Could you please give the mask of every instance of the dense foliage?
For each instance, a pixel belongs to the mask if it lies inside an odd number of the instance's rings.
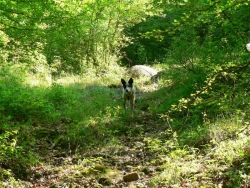
[[[94,66],[101,71],[105,66],[115,64],[119,58],[119,49],[126,44],[128,39],[123,32],[124,26],[129,27],[139,22],[146,17],[149,9],[147,1],[128,1],[121,2],[116,0],[108,1],[94,1],[90,0],[86,1],[52,1],[31,2],[29,1],[1,1],[1,41],[2,49],[4,53],[1,53],[2,62],[24,63],[30,66],[48,66],[52,72],[56,74],[65,71],[71,71],[79,73],[86,71],[86,66]]]
[[[130,186],[145,187],[154,186],[185,187],[248,187],[250,183],[249,169],[250,145],[249,132],[250,99],[249,94],[250,54],[245,47],[250,37],[249,0],[130,0],[88,0],[80,1],[64,0],[28,1],[1,0],[0,5],[0,172],[0,187],[23,187],[64,186],[54,184],[60,179],[70,187],[75,186],[81,187],[85,186],[100,187],[102,176],[114,177],[130,168],[139,171],[143,177],[140,184]],[[149,78],[135,79],[138,89],[138,100],[136,104],[136,114],[133,118],[128,111],[124,113],[119,86],[121,76],[130,77],[125,72],[125,68],[139,64],[146,64],[161,70],[159,83],[151,83]],[[125,157],[119,161],[115,157]]]

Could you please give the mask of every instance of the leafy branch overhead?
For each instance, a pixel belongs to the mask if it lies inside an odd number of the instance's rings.
[[[245,13],[250,0],[236,1],[231,0],[226,2],[222,1],[189,1],[168,3],[166,2],[155,2],[161,4],[163,13],[161,16],[165,18],[165,22],[168,22],[168,27],[158,30],[157,31],[154,27],[152,31],[148,31],[144,33],[141,33],[141,37],[147,38],[152,37],[161,38],[167,35],[172,35],[179,31],[187,30],[187,27],[196,27],[210,25],[210,29],[213,29],[213,26],[223,25],[223,27],[227,27],[233,33],[235,29],[235,35],[244,39],[242,31],[243,27],[248,28],[248,26],[243,24],[244,22],[240,23],[239,20],[243,20],[248,22],[247,19],[248,14]],[[231,30],[230,27],[236,27]],[[203,28],[204,30],[207,28]],[[250,32],[246,32],[246,34]]]
[[[13,41],[12,45],[20,49],[22,46],[26,46],[26,50],[19,55],[18,59],[23,58],[31,49],[34,54],[38,47],[38,43],[42,45],[42,52],[46,57],[48,65],[52,66],[59,72],[63,69],[67,71],[83,72],[82,67],[92,64],[97,66],[101,66],[114,63],[117,59],[110,58],[118,55],[120,47],[126,45],[127,38],[122,32],[125,26],[130,26],[139,22],[147,16],[147,6],[148,2],[122,2],[114,0],[112,1],[98,1],[98,3],[91,1],[78,2],[64,1],[39,1],[30,3],[29,1],[0,1],[1,10],[0,10],[2,29]],[[16,54],[12,54],[12,58],[15,58]]]
[[[250,13],[249,8],[250,0],[99,0],[42,0],[38,1],[26,0],[0,0],[0,187],[162,187],[250,187],[250,138],[249,119],[250,111],[250,52],[246,50],[250,44]],[[133,110],[123,107],[121,78],[127,80],[133,77],[133,97],[136,98]]]

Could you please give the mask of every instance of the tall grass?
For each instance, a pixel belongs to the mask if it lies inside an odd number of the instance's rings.
[[[214,93],[220,92],[222,87],[220,82],[211,89],[211,94],[202,95],[199,103],[191,103],[193,94],[203,88],[206,83],[206,76],[204,71],[192,72],[180,69],[173,69],[165,72],[158,84],[151,84],[146,78],[136,79],[138,94],[135,117],[130,116],[129,110],[125,113],[122,105],[120,81],[121,75],[116,71],[98,77],[94,74],[74,75],[67,75],[51,83],[34,85],[26,77],[6,70],[0,74],[0,110],[1,122],[0,133],[1,148],[0,163],[12,172],[21,169],[20,173],[24,176],[28,174],[26,170],[44,156],[44,150],[56,149],[61,151],[73,153],[80,150],[91,149],[111,144],[122,136],[141,137],[145,145],[144,149],[152,154],[152,161],[148,161],[149,165],[154,164],[156,160],[160,164],[159,171],[151,181],[152,185],[174,185],[178,186],[191,185],[195,186],[204,185],[211,185],[215,183],[214,176],[219,180],[229,179],[231,184],[236,183],[240,185],[242,181],[249,182],[249,158],[249,126],[249,116],[248,97],[245,90],[241,90],[236,94],[235,103],[219,98]],[[1,171],[1,177],[12,176],[6,171]],[[223,103],[223,108],[214,101]],[[17,168],[12,168],[14,162]],[[129,74],[124,76],[129,79]]]

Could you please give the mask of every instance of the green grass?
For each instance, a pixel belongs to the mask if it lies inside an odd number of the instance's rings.
[[[0,181],[5,182],[15,182],[15,179],[21,178],[25,179],[35,165],[46,162],[51,154],[49,150],[59,151],[60,155],[78,155],[87,151],[98,152],[101,147],[107,152],[113,148],[118,148],[113,150],[122,150],[127,147],[122,140],[130,140],[131,147],[137,147],[139,151],[143,151],[145,156],[150,158],[144,165],[154,166],[155,170],[149,182],[151,186],[170,186],[183,187],[187,186],[200,187],[218,187],[224,184],[230,187],[248,186],[250,182],[249,169],[250,163],[249,158],[250,154],[249,123],[249,106],[240,104],[240,97],[245,96],[245,101],[250,98],[240,92],[237,97],[237,104],[231,104],[224,99],[223,108],[215,107],[211,109],[210,100],[222,101],[213,95],[203,95],[201,102],[197,104],[185,103],[185,101],[191,101],[192,95],[205,84],[204,73],[199,74],[185,71],[178,71],[174,69],[165,73],[158,85],[150,83],[147,78],[134,79],[138,90],[138,98],[134,118],[129,110],[125,113],[122,105],[120,81],[121,77],[118,70],[113,70],[113,74],[109,73],[98,77],[90,74],[78,76],[69,75],[61,78],[51,84],[34,85],[34,80],[30,83],[27,78],[18,77],[10,72],[0,76],[0,92],[1,98],[0,103],[1,127],[0,131],[1,151],[0,162],[1,166],[0,173]],[[80,169],[88,174],[94,163],[88,168]],[[142,169],[139,165],[134,169]],[[124,78],[130,78],[127,74]],[[77,165],[76,169],[81,167]]]
[[[152,184],[158,184],[175,186],[180,187],[178,186],[213,187],[219,187],[224,183],[230,187],[239,187],[243,185],[248,186],[250,182],[250,176],[248,175],[249,169],[249,161],[246,157],[250,142],[246,127],[246,126],[236,120],[231,122],[216,122],[216,124],[210,126],[207,133],[207,138],[209,142],[201,148],[191,147],[187,145],[183,147],[178,147],[166,155],[162,161],[166,161],[162,164],[160,173],[152,179]],[[237,130],[229,130],[228,126]],[[192,139],[199,139],[197,136]],[[232,134],[234,135],[232,140]]]

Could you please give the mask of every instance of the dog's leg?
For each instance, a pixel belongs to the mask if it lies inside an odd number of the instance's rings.
[[[129,107],[130,103],[126,97],[124,97],[124,104],[123,102],[124,110],[124,115],[127,115],[127,111],[128,113],[127,108]]]
[[[132,118],[134,115],[135,101],[135,97],[134,96],[130,98],[130,105],[132,113]]]
[[[132,97],[130,100],[130,106],[131,110],[134,110],[134,102]]]
[[[124,98],[124,104],[123,104],[125,111],[126,109],[126,98]]]

